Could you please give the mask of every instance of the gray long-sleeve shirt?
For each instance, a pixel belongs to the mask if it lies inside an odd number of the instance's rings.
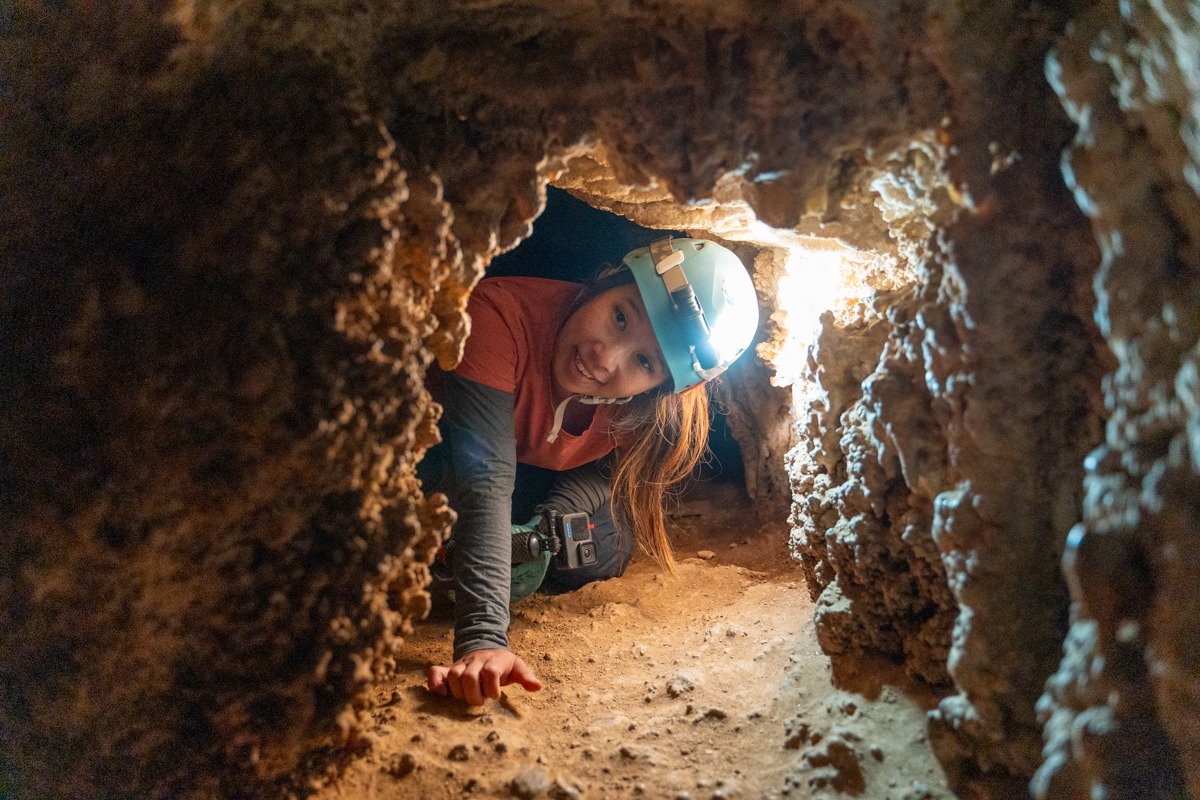
[[[474,650],[508,647],[509,601],[511,574],[511,508],[516,468],[516,447],[513,418],[513,395],[450,373],[445,376],[444,414],[439,427],[448,450],[450,493],[459,517],[454,529],[455,549],[453,565],[456,588],[454,660]]]
[[[459,516],[454,529],[455,549],[453,564],[456,589],[454,660],[478,649],[507,648],[511,575],[511,541],[512,499],[517,470],[513,395],[449,372],[444,379],[444,413],[440,426],[443,438],[442,467],[448,472],[439,487],[448,493]],[[595,462],[562,473],[544,500],[553,508],[596,514],[608,501],[608,482]],[[632,541],[629,537],[611,553],[604,551],[605,562],[591,569],[579,570],[567,584],[596,580],[622,572],[632,553]]]

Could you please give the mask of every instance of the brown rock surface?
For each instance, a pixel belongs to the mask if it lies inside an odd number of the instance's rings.
[[[1102,252],[1096,280],[1097,321],[1118,363],[1103,382],[1108,418],[1103,443],[1087,456],[1082,522],[1072,530],[1065,564],[1074,603],[1066,653],[1038,708],[1046,722],[1047,757],[1033,786],[1044,797],[1087,797],[1090,786],[1100,786],[1113,797],[1169,798],[1200,795],[1200,655],[1195,612],[1200,596],[1189,556],[1200,532],[1200,412],[1197,377],[1200,360],[1200,194],[1196,59],[1200,51],[1200,20],[1193,5],[1168,3],[1132,6],[1126,15],[1103,5],[1078,21],[1051,57],[1047,73],[1079,128],[1066,160],[1068,182],[1091,221]]]
[[[742,444],[748,492],[781,519],[791,502],[791,545],[816,601],[816,637],[844,677],[882,656],[946,692],[929,732],[954,789],[1020,797],[1028,784],[1047,797],[1200,795],[1198,602],[1187,559],[1200,529],[1200,121],[1197,117],[1199,19],[1188,0],[1116,3],[748,2],[193,2],[13,5],[0,11],[0,409],[0,793],[24,797],[280,794],[299,764],[338,763],[370,746],[374,711],[413,622],[427,613],[426,565],[453,515],[413,477],[439,413],[422,386],[427,364],[454,365],[468,331],[465,298],[491,258],[528,235],[550,182],[637,221],[731,241],[755,273],[765,311],[759,360],[745,360],[727,382],[730,428]],[[792,255],[838,244],[856,271],[860,298],[830,310],[804,366],[782,379],[790,298],[779,294]],[[421,775],[421,760],[396,752],[394,772]],[[555,780],[546,791],[570,797],[572,783]]]

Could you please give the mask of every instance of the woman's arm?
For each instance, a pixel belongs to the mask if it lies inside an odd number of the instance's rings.
[[[515,478],[516,456],[512,395],[451,373],[446,376],[442,433],[449,450],[451,492],[458,519],[454,529],[455,624],[454,665],[430,667],[428,688],[442,694],[450,693],[476,706],[486,697],[499,698],[499,687],[516,681],[532,692],[542,687],[536,676],[521,659],[508,651],[509,600],[511,576],[511,500]]]
[[[453,530],[454,546],[453,568],[456,586],[454,656],[456,660],[472,650],[507,647],[508,604],[511,575],[511,546],[509,536],[516,458],[512,395],[451,373],[446,376],[443,420],[440,427],[449,449],[451,493],[458,520]]]

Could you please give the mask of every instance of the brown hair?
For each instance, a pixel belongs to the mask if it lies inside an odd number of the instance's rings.
[[[678,574],[665,524],[665,504],[669,491],[689,476],[706,452],[710,425],[708,389],[706,383],[676,394],[669,377],[664,384],[618,407],[614,415],[612,432],[617,444],[614,470],[611,480],[611,499],[614,513],[619,509],[632,528],[639,546],[672,575]],[[635,282],[629,269],[607,266],[578,296],[568,311],[568,317],[589,300],[608,290]]]
[[[668,390],[649,397],[638,397],[618,410],[614,425],[614,435],[625,446],[618,446],[612,483],[613,506],[622,510],[633,529],[640,546],[661,566],[674,576],[676,567],[665,525],[665,500],[670,489],[689,476],[706,451],[710,424],[707,388],[701,385],[679,394]]]

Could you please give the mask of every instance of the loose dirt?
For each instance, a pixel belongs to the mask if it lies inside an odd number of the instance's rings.
[[[373,712],[375,748],[317,794],[321,800],[490,797],[609,798],[802,798],[844,795],[892,800],[932,800],[952,797],[925,738],[924,711],[935,699],[903,684],[889,668],[874,667],[848,679],[858,691],[833,686],[831,664],[816,645],[811,604],[797,564],[788,556],[786,523],[758,520],[733,486],[701,484],[672,516],[680,575],[674,580],[637,558],[624,576],[560,596],[534,595],[513,607],[510,644],[535,670],[545,685],[537,694],[507,686],[501,699],[474,710],[425,690],[425,670],[430,663],[449,663],[452,639],[450,614],[436,611],[409,639],[393,684],[380,688],[380,707]]]

